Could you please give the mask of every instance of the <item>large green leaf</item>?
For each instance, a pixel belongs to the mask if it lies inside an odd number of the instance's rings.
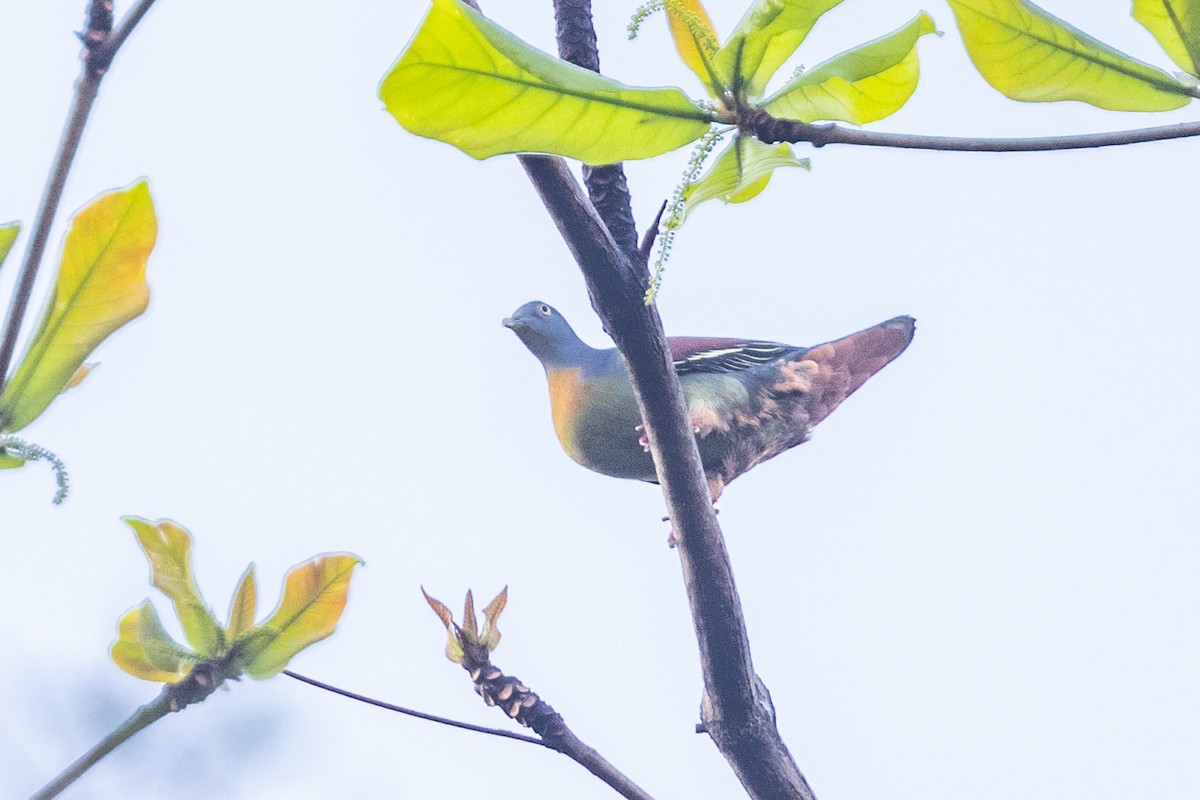
[[[411,43],[383,79],[378,93],[388,110],[409,132],[452,144],[475,158],[518,152],[556,153],[596,165],[650,157],[673,150],[705,134],[714,115],[674,88],[636,89],[567,63],[530,46],[458,0],[433,0],[433,5]]]
[[[7,256],[16,240],[20,230],[20,223],[15,222],[0,225],[0,266],[2,266]]]
[[[143,179],[126,189],[103,194],[75,215],[66,236],[54,292],[20,364],[0,398],[0,430],[15,432],[30,424],[67,385],[83,361],[104,338],[146,309],[150,292],[145,280],[145,268],[156,238],[156,219],[147,183]]]
[[[923,12],[900,29],[841,54],[794,78],[763,103],[763,109],[775,117],[811,122],[822,120],[839,120],[861,125],[884,118],[901,108],[916,88],[920,70],[915,44],[922,35],[937,32],[933,19]]]
[[[767,82],[791,55],[805,38],[819,17],[840,3],[843,0],[755,0],[713,60],[719,80],[736,95],[753,100],[761,96]]]
[[[1200,76],[1200,0],[1133,0],[1132,11],[1133,17],[1151,33],[1175,63],[1194,76]]]
[[[955,14],[969,54],[978,70],[993,87],[1012,99],[1032,102],[1078,100],[1109,110],[1128,111],[1166,111],[1189,103],[1191,90],[1160,69],[1130,57],[1080,31],[1025,0],[947,0]]]
[[[809,160],[796,158],[788,144],[768,145],[748,136],[737,136],[719,156],[705,175],[684,190],[677,221],[680,225],[695,207],[708,200],[719,199],[727,203],[740,203],[750,200],[765,189],[775,169],[782,167],[800,167],[806,169],[810,167]]]

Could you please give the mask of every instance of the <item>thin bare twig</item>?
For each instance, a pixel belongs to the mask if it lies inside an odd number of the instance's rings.
[[[1194,122],[1122,131],[1045,137],[1021,137],[991,138],[934,136],[894,133],[848,128],[831,123],[813,124],[774,118],[759,108],[745,112],[739,122],[739,129],[767,142],[809,143],[817,148],[832,144],[964,152],[1026,152],[1107,147],[1200,136],[1200,122]]]
[[[283,674],[302,682],[347,698],[402,714],[437,723],[470,731],[522,741],[553,749],[539,738],[504,730],[479,726],[410,709],[349,691],[285,669]]]
[[[206,699],[230,677],[229,670],[233,662],[229,658],[198,663],[189,675],[177,683],[164,685],[159,696],[152,701],[140,707],[123,723],[31,797],[30,800],[49,800],[55,797],[104,757],[139,732],[169,713],[177,712],[188,706]]]
[[[155,0],[142,0],[126,14],[117,27],[112,29],[111,0],[94,0],[89,4],[87,29],[80,36],[85,45],[81,58],[83,64],[64,130],[44,190],[4,326],[3,338],[0,342],[0,393],[3,389],[19,333],[28,306],[49,235],[89,114],[97,96],[100,84],[118,50],[152,5]]]

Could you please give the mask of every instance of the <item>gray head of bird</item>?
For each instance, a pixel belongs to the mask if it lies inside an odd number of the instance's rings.
[[[547,369],[576,365],[592,349],[580,340],[563,316],[551,306],[541,301],[531,301],[521,306],[511,316],[504,319],[501,323],[512,330]]]

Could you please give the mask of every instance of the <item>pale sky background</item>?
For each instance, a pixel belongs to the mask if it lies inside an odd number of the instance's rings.
[[[52,507],[53,479],[44,464],[0,474],[0,518],[7,568],[0,595],[0,796],[26,797],[159,690],[120,672],[106,655],[119,615],[148,596],[178,631],[121,514],[173,518],[194,532],[197,579],[222,618],[238,575],[255,561],[265,615],[287,567],[320,552],[347,550],[364,557],[340,631],[295,660],[294,669],[358,692],[485,725],[508,725],[441,654],[445,634],[420,597],[419,585],[456,607],[469,586],[482,601],[511,586],[496,663],[534,688],[588,741],[657,798],[740,797],[737,781],[708,738],[694,734],[701,686],[691,621],[656,487],[603,478],[572,465],[553,437],[541,367],[499,320],[530,298],[554,303],[592,344],[605,341],[567,251],[514,158],[477,163],[448,146],[407,135],[382,109],[375,88],[424,15],[425,2],[269,3],[159,1],[122,52],[104,86],[66,192],[42,281],[48,283],[67,215],[99,193],[148,175],[160,219],[149,312],[99,348],[100,369],[22,434],[67,460],[74,490],[64,507]],[[720,502],[759,674],[771,690],[783,735],[820,800],[1194,799],[1200,779],[1200,530],[1196,228],[1197,140],[1090,152],[966,155],[830,147],[813,153],[813,172],[785,172],[751,205],[700,209],[680,235],[659,302],[668,333],[757,337],[812,345],[906,312],[919,319],[915,344],[818,428],[811,442],[736,481]],[[416,722],[282,679],[243,682],[149,728],[88,774],[63,797],[232,798],[609,798],[613,793],[572,762],[543,749]],[[1164,115],[1111,114],[1076,104],[1026,106],[1001,98],[969,67],[946,5],[849,0],[820,22],[793,62],[811,65],[929,10],[947,36],[921,41],[922,82],[910,104],[877,129],[958,135],[1042,135],[1129,128],[1196,119],[1194,108]],[[0,128],[0,218],[31,222],[76,76],[82,3],[0,3],[5,110]],[[597,3],[602,67],[628,84],[699,86],[675,59],[660,17],[632,44],[623,35],[633,3]],[[1170,65],[1123,2],[1045,0],[1046,7],[1132,55]],[[687,150],[628,166],[640,229],[677,182]],[[553,49],[551,4],[490,0],[484,10],[523,38]],[[738,20],[742,3],[712,1],[709,8],[723,33]],[[0,275],[5,306],[25,236]]]

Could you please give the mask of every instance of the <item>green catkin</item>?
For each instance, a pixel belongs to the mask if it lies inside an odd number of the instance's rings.
[[[669,202],[659,229],[658,244],[658,251],[651,277],[645,295],[645,302],[648,307],[654,303],[659,290],[676,233],[682,222],[681,216],[686,190],[697,180],[706,161],[728,129],[713,126],[698,142],[691,153],[680,184],[676,187]]]
[[[54,471],[57,489],[52,501],[55,505],[59,505],[65,500],[69,490],[69,478],[65,464],[56,454],[42,447],[14,437],[0,437],[0,453],[9,454],[26,461],[45,461],[49,463]]]

